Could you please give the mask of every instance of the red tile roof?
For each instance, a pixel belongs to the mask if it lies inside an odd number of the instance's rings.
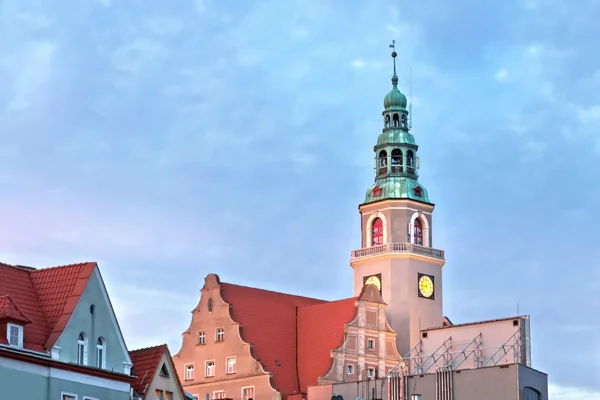
[[[21,314],[32,322],[24,326],[24,347],[32,350],[43,351],[52,347],[64,329],[93,271],[97,267],[96,263],[90,262],[36,270],[30,267],[14,266],[0,263],[0,295],[9,298]]]
[[[355,318],[356,312],[355,302],[357,298],[350,298],[333,302],[300,308],[298,318],[299,331],[298,340],[298,352],[299,356],[298,373],[302,392],[307,393],[307,386],[317,385],[318,378],[326,374],[332,366],[331,352],[343,344],[344,336],[344,326]]]
[[[233,320],[241,324],[241,336],[244,341],[253,345],[251,352],[254,358],[258,360],[268,372],[273,372],[272,385],[284,395],[299,391],[299,381],[296,363],[297,349],[297,308],[326,303],[327,301],[225,283],[220,283],[222,298],[231,305],[231,315]]]
[[[161,360],[166,353],[166,360],[171,363],[171,369],[176,380],[181,393],[182,398],[185,398],[179,377],[172,362],[172,360],[167,344],[130,351],[129,354],[133,364],[132,373],[135,377],[135,379],[131,386],[139,394],[145,397],[148,388],[151,384],[154,377],[157,371],[161,366]]]
[[[13,322],[17,322],[23,324],[27,324],[31,323],[31,320],[24,316],[12,300],[10,296],[6,295],[0,295],[0,321]]]

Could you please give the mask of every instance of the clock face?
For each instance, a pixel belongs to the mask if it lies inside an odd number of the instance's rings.
[[[434,291],[434,283],[433,276],[423,274],[419,274],[418,279],[418,284],[419,296],[429,299],[433,299]]]
[[[380,276],[376,275],[372,275],[372,276],[367,277],[364,282],[365,286],[367,284],[371,284],[376,286],[379,291],[381,292],[381,280]]]

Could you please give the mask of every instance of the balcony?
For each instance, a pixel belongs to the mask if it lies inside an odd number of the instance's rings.
[[[444,252],[445,251],[410,243],[390,243],[351,251],[351,259],[356,259],[389,253],[413,253],[437,259],[444,260]]]

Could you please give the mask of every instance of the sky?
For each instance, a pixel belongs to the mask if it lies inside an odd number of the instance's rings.
[[[420,147],[420,179],[434,203],[433,246],[447,251],[444,269],[444,313],[455,323],[531,314],[533,367],[549,374],[551,399],[600,399],[600,300],[599,204],[600,200],[600,47],[599,0],[464,0],[459,2],[387,0],[256,0],[251,2],[226,0],[1,0],[0,9],[0,257],[3,262],[41,267],[97,260],[130,349],[166,342],[177,353],[207,273],[218,273],[222,281],[332,300],[351,296],[353,287],[349,251],[361,247],[358,207],[373,179],[373,146],[382,128],[383,98],[391,87],[390,41],[395,38],[400,88],[407,94],[412,70],[413,133]]]

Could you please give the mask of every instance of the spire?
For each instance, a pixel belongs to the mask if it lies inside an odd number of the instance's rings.
[[[383,129],[377,140],[374,150],[375,183],[370,186],[366,194],[365,204],[386,199],[409,199],[429,203],[427,190],[419,183],[418,178],[419,160],[417,156],[418,146],[411,132],[410,115],[407,98],[399,89],[396,62],[395,39],[389,46],[392,50],[393,65],[392,90],[384,97]]]
[[[391,55],[393,59],[393,72],[392,81],[393,87],[395,87],[396,88],[398,83],[398,79],[396,71],[396,60],[397,54],[395,50],[395,40],[392,40],[392,44],[388,45],[393,50],[391,54]]]

